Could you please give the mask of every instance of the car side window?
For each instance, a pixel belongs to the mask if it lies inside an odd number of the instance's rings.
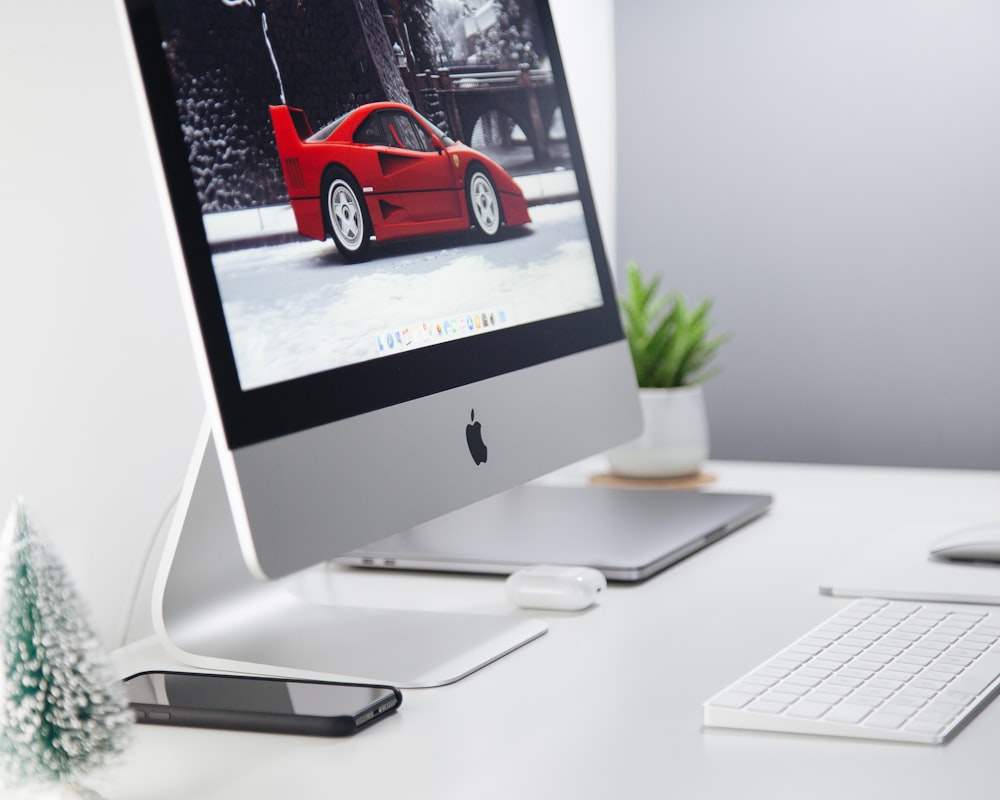
[[[380,114],[372,114],[356,131],[354,137],[354,141],[360,144],[383,145],[389,145],[391,144],[380,122]]]
[[[355,143],[394,147],[423,152],[432,152],[436,149],[431,135],[409,115],[402,111],[383,111],[371,115],[355,132],[354,139]]]
[[[432,152],[434,148],[433,141],[428,133],[421,127],[407,114],[401,111],[386,112],[386,126],[389,130],[392,140],[391,144],[406,149],[424,152]]]

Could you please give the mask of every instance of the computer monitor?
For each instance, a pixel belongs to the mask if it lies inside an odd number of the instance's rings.
[[[499,616],[417,621],[411,612],[336,609],[293,600],[281,578],[518,484],[636,435],[641,425],[630,358],[623,336],[549,8],[544,0],[333,0],[297,4],[264,0],[123,0],[123,20],[140,93],[148,106],[147,135],[208,399],[209,420],[199,445],[157,589],[156,627],[176,656],[198,666],[427,685],[452,681],[544,631],[536,620]]]

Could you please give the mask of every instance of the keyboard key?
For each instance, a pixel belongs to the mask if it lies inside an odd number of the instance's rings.
[[[907,720],[907,716],[878,711],[865,719],[864,724],[875,728],[896,729],[901,727]]]
[[[818,719],[831,709],[830,704],[812,702],[807,700],[802,700],[790,707],[787,712],[790,716],[811,719]]]
[[[883,704],[886,698],[873,693],[868,693],[858,692],[851,695],[848,702],[852,704],[861,705],[871,708],[875,708]]]
[[[917,712],[917,708],[896,702],[888,703],[881,707],[880,712],[889,715],[905,718],[907,719],[912,716]]]
[[[775,688],[780,692],[793,695],[797,697],[803,696],[809,692],[809,687],[790,683],[782,682]]]
[[[829,649],[821,655],[822,660],[829,662],[835,662],[839,665],[845,664],[853,660],[854,654],[847,652],[840,652],[835,649]]]
[[[914,717],[914,721],[932,723],[938,726],[943,726],[951,722],[955,715],[941,711],[925,710]]]
[[[755,674],[747,677],[742,681],[742,685],[750,685],[768,688],[772,687],[778,683],[778,679],[755,673]]]
[[[939,698],[946,701],[959,704],[963,706],[967,705],[975,700],[975,695],[963,692],[951,690],[942,691],[938,696]]]
[[[905,688],[906,695],[909,696],[918,697],[925,700],[925,701],[931,699],[932,697],[939,696],[938,692],[933,691],[925,688],[910,685]]]
[[[938,681],[946,684],[954,679],[955,676],[949,673],[935,669],[928,669],[921,673],[921,678],[924,678],[928,680]]]
[[[801,666],[803,662],[798,660],[783,658],[770,660],[765,666],[765,668],[774,668],[784,670],[786,674]]]
[[[788,692],[769,692],[766,694],[761,696],[760,700],[765,700],[770,703],[779,703],[784,706],[789,706],[797,700],[799,699],[799,695]]]
[[[895,695],[893,690],[867,685],[861,685],[851,697],[875,697],[884,700]]]
[[[838,673],[829,679],[829,683],[837,685],[852,687],[858,687],[863,685],[864,681],[859,678],[855,678],[843,675]]]
[[[921,673],[922,671],[918,665],[902,664],[898,662],[893,662],[878,674],[882,677],[900,680],[908,680]]]
[[[834,635],[826,635],[814,634],[802,640],[802,644],[820,648],[822,649],[841,636]]]
[[[889,679],[882,677],[878,677],[869,681],[869,685],[892,690],[899,690],[904,685],[903,681]]]
[[[929,678],[922,674],[919,678],[914,679],[910,685],[912,687],[928,689],[937,692],[942,691],[947,685],[948,681]]]
[[[866,680],[873,677],[875,674],[875,670],[863,669],[859,669],[855,667],[846,667],[839,671],[838,675],[844,676],[850,678],[857,678],[862,680]]]
[[[755,684],[753,676],[746,678],[734,687],[734,691],[745,694],[756,696],[763,694],[771,685],[765,685]]]
[[[814,667],[804,667],[799,670],[797,674],[812,678],[816,678],[821,679],[829,677],[832,673],[830,670],[821,669]]]
[[[928,712],[937,712],[950,715],[953,717],[962,711],[964,706],[963,704],[948,702],[944,700],[936,700],[927,705]]]
[[[786,710],[789,704],[765,700],[757,700],[748,706],[748,710],[761,713],[770,714],[778,714]]]
[[[872,706],[850,703],[841,703],[830,711],[826,716],[825,719],[831,722],[855,724],[861,721],[872,712],[873,708]]]
[[[927,666],[932,663],[933,658],[922,657],[906,653],[908,654],[903,654],[898,657],[897,661],[902,664],[911,664],[923,667]]]
[[[775,691],[772,691],[767,693],[760,698],[763,701],[780,704],[786,707],[797,701],[799,696],[791,693]]]
[[[831,707],[841,702],[842,696],[834,693],[823,691],[814,691],[805,696],[805,700],[816,703],[825,705]]]
[[[905,694],[898,694],[893,697],[892,705],[903,706],[914,708],[919,708],[927,704],[927,698],[923,698],[916,696]]]

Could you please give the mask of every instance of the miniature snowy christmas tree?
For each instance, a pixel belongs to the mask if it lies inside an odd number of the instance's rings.
[[[29,521],[23,501],[18,500],[0,536],[0,681],[0,762],[10,783],[60,784],[75,787],[82,776],[105,764],[125,747],[132,718],[118,684],[112,680],[107,656],[99,643],[80,600],[63,567]]]

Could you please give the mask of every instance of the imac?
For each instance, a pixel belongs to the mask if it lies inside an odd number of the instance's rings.
[[[304,602],[285,589],[288,576],[521,483],[634,436],[641,424],[630,357],[623,336],[547,0],[456,2],[447,0],[333,0],[292,4],[267,0],[121,0],[122,20],[145,117],[154,169],[209,408],[154,592],[154,623],[169,651],[192,666],[291,676],[344,678],[412,686],[438,685],[457,680],[546,631],[541,621],[520,617],[351,608]]]

